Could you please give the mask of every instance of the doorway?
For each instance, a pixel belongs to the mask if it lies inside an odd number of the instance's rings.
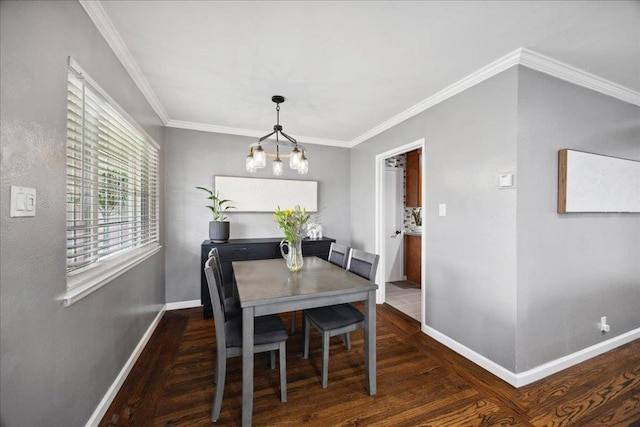
[[[415,222],[411,214],[414,210],[420,212],[424,209],[424,173],[419,177],[419,206],[405,206],[405,201],[410,200],[405,195],[406,154],[419,150],[424,153],[425,140],[421,139],[376,156],[376,251],[381,255],[377,280],[379,287],[377,303],[385,302],[423,324],[424,320],[424,301],[425,295],[423,274],[424,268],[424,258],[419,254],[424,253],[425,239],[422,238],[422,233],[414,228]],[[412,278],[414,282],[408,281],[404,258],[418,250],[418,257],[412,261],[420,273],[418,279]],[[421,169],[424,170],[424,155],[419,159]],[[412,200],[413,205],[418,204]]]

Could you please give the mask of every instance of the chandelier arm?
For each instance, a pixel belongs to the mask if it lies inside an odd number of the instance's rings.
[[[261,142],[266,139],[275,134],[277,132],[275,131],[273,132],[272,132],[264,136],[259,139],[259,142]]]
[[[281,134],[290,141],[295,144],[297,144],[297,141],[293,138],[288,135],[282,131],[280,131]]]

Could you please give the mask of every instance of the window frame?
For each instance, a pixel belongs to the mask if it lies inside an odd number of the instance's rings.
[[[142,208],[144,197],[152,198],[155,205],[153,218],[140,233],[146,239],[151,238],[149,242],[139,242],[135,231],[130,231],[124,236],[128,238],[129,245],[111,254],[103,255],[98,254],[99,249],[94,248],[90,251],[99,257],[94,261],[90,261],[85,265],[73,270],[66,264],[66,292],[61,298],[65,306],[71,305],[100,288],[157,253],[162,249],[160,242],[161,231],[160,208],[161,201],[160,180],[160,145],[112,98],[86,73],[73,58],[69,57],[67,85],[71,84],[70,73],[84,82],[83,87],[88,86],[93,95],[97,95],[114,112],[116,120],[122,119],[130,127],[139,133],[147,148],[155,151],[155,161],[153,165],[155,176],[145,175],[140,176],[140,181],[154,181],[145,185],[127,183],[126,197],[140,199],[140,201],[124,199],[118,207],[122,209],[127,203],[127,208]],[[91,212],[93,226],[100,225],[96,220],[98,207],[94,206]],[[88,198],[105,197],[102,193],[96,197],[96,190],[103,188],[96,184]],[[67,162],[66,183],[66,198],[70,197],[67,189],[70,184],[69,166]],[[68,242],[68,231],[69,212],[67,208],[67,217],[65,221],[65,242]],[[67,124],[66,158],[69,159],[69,124]],[[71,97],[68,93],[66,100],[67,106],[67,120],[69,120]],[[144,190],[155,185],[154,194],[150,195]],[[134,220],[126,224],[140,225],[145,220]],[[83,118],[81,126],[83,139],[86,123]],[[104,227],[111,227],[103,214]],[[84,102],[85,96],[83,92],[83,110],[88,107]],[[133,180],[139,179],[138,175],[132,175]],[[137,211],[133,209],[132,214],[137,217]],[[132,188],[142,191],[132,193]],[[97,171],[103,170],[100,166],[96,166]],[[88,203],[83,198],[81,204]],[[82,157],[86,150],[82,149]],[[85,163],[82,158],[83,169]],[[113,246],[107,246],[110,250]],[[65,204],[69,203],[67,198]]]

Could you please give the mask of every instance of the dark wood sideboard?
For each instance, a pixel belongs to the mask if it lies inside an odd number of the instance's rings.
[[[281,238],[258,238],[256,239],[231,239],[226,243],[215,243],[210,240],[205,240],[201,246],[201,301],[204,307],[203,313],[205,318],[212,318],[212,307],[204,271],[204,267],[211,249],[217,247],[220,255],[225,286],[225,292],[229,295],[234,292],[234,278],[231,262],[236,261],[281,258],[280,247]],[[320,239],[304,239],[302,243],[303,256],[317,256],[326,260],[328,257],[330,246],[335,239],[324,237]]]

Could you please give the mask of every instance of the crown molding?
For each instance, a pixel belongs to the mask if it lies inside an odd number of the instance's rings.
[[[264,135],[265,132],[261,132],[254,130],[221,126],[207,124],[203,123],[186,121],[176,120],[170,119],[166,124],[167,127],[215,133],[254,137],[258,138]]]
[[[521,49],[518,49],[493,62],[436,93],[432,96],[422,101],[379,125],[349,142],[349,147],[353,147],[418,114],[480,83],[513,66],[518,64]]]
[[[406,110],[350,141],[341,141],[310,137],[293,136],[298,140],[306,143],[351,148],[448,99],[514,66],[521,65],[571,83],[640,107],[640,93],[560,61],[526,48],[521,48],[511,52],[495,61],[454,83]],[[96,26],[165,126],[170,127],[253,137],[259,137],[263,135],[261,131],[174,120],[170,119],[139,67],[99,2],[90,0],[78,0]]]
[[[634,105],[640,106],[640,93],[632,90],[590,73],[526,48],[520,48],[493,62],[440,91],[372,129],[349,142],[348,146],[351,148],[420,113],[473,86],[514,66],[519,65],[544,73],[565,81],[615,98]]]
[[[547,74],[557,78],[574,84],[612,97],[640,107],[640,93],[575,67],[529,49],[523,48],[521,51],[519,62],[522,66]]]
[[[92,0],[79,0],[79,2],[122,64],[165,126],[169,121],[169,116],[155,94],[127,47],[99,2]]]
[[[228,127],[185,121],[173,120],[169,120],[166,124],[167,127],[199,131],[226,134],[259,138],[265,135],[266,131],[261,131],[248,129]],[[326,139],[294,135],[292,134],[291,136],[300,143],[313,144],[348,148],[348,142],[344,141]],[[268,139],[274,139],[272,136]]]

